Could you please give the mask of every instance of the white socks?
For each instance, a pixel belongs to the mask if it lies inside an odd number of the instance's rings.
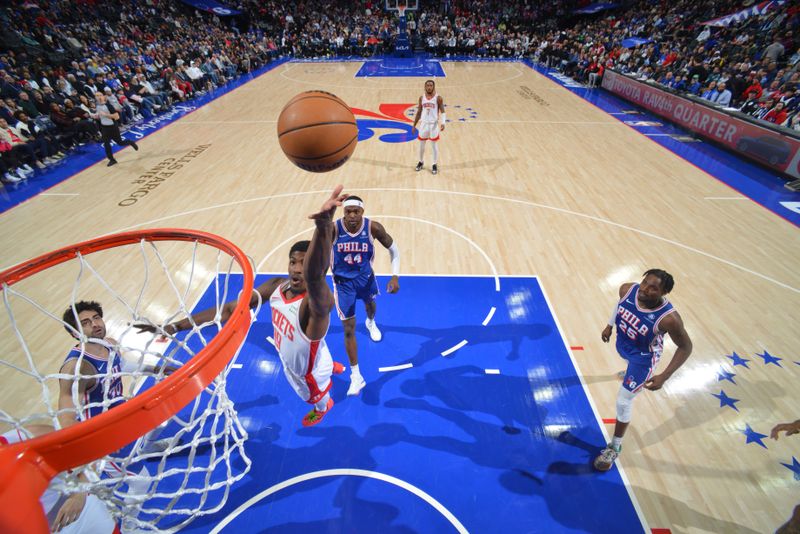
[[[623,437],[619,437],[613,436],[612,439],[611,446],[618,452],[620,451]]]
[[[418,160],[419,162],[423,162],[425,146],[426,141],[420,140],[419,143],[419,156]]]
[[[433,141],[432,144],[433,164],[433,165],[437,165],[438,159],[439,150],[438,149],[438,142]]]
[[[356,365],[351,365],[351,376],[358,377],[362,376],[360,374],[359,367],[356,363]]]

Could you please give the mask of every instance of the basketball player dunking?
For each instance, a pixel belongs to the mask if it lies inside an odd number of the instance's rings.
[[[317,213],[310,215],[316,226],[311,241],[299,241],[292,246],[289,255],[289,276],[273,278],[257,287],[250,301],[251,309],[263,301],[269,301],[274,332],[274,344],[279,354],[287,380],[299,397],[314,407],[302,420],[303,427],[318,424],[335,404],[330,395],[331,375],[342,373],[345,366],[333,361],[325,340],[330,322],[330,313],[334,305],[334,297],[325,280],[325,276],[330,263],[332,242],[335,231],[333,215],[347,195],[341,195],[343,186],[339,185]],[[212,307],[177,322],[166,325],[164,330],[171,334],[214,320],[218,309]],[[234,301],[225,304],[221,311],[220,321],[225,323],[229,319],[238,302]],[[152,325],[138,324],[134,327],[142,331],[156,332]]]
[[[594,467],[601,471],[609,471],[621,451],[622,439],[630,423],[633,399],[643,389],[658,390],[688,358],[692,351],[692,342],[677,311],[665,297],[674,287],[673,276],[660,269],[651,269],[645,272],[641,283],[625,283],[619,289],[620,300],[615,304],[613,313],[601,336],[604,343],[610,340],[615,325],[617,329],[616,350],[628,363],[616,403],[616,424],[612,442],[594,459]],[[655,370],[662,352],[664,334],[669,334],[677,349],[668,366],[662,373],[655,375]]]
[[[431,170],[434,175],[438,173],[438,143],[440,130],[444,132],[446,120],[445,111],[442,97],[436,94],[434,80],[427,80],[424,87],[425,91],[419,100],[417,111],[413,123],[413,129],[417,129],[417,124],[421,123],[418,130],[419,150],[419,160],[415,170],[420,171],[423,167],[425,144],[428,139],[432,142],[433,163]]]

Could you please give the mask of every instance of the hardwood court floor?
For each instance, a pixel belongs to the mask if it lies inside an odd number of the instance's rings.
[[[66,244],[132,228],[187,227],[222,234],[251,254],[260,271],[285,271],[288,240],[310,228],[306,217],[338,182],[365,199],[367,215],[383,222],[400,246],[404,273],[538,275],[570,344],[584,348],[573,352],[601,418],[613,418],[622,360],[599,338],[623,281],[638,281],[646,268],[661,267],[675,275],[674,301],[694,342],[694,355],[660,392],[645,392],[637,400],[621,463],[650,526],[681,532],[720,532],[737,523],[743,532],[768,532],[784,522],[797,500],[797,482],[782,464],[800,455],[800,440],[765,441],[768,450],[745,441],[745,424],[766,435],[775,423],[798,419],[796,385],[800,370],[796,326],[800,320],[800,243],[797,228],[751,201],[721,202],[705,198],[738,196],[730,188],[560,86],[520,64],[444,63],[447,76],[436,83],[451,119],[441,139],[440,174],[414,173],[417,143],[384,143],[375,136],[359,144],[352,160],[334,173],[316,175],[297,170],[279,151],[274,124],[283,104],[301,90],[330,90],[354,107],[378,113],[381,103],[416,103],[424,78],[354,78],[360,63],[292,63],[283,65],[142,140],[139,153],[126,148],[111,169],[101,162],[51,190],[60,196],[39,196],[0,215],[4,267]],[[48,355],[40,365],[57,367],[70,341],[64,335],[42,330],[33,343]],[[185,157],[185,163],[144,196],[132,197],[138,177]],[[74,276],[67,283],[33,289],[46,307],[58,315],[68,302]],[[132,295],[137,290],[110,253],[101,258],[114,272],[108,280]],[[718,405],[719,389],[742,400],[738,412]],[[124,325],[117,305],[108,302],[109,331]],[[782,367],[767,365],[756,354],[765,351],[783,358]],[[751,360],[748,369],[730,366],[733,351]],[[377,252],[376,272],[389,272],[388,254]],[[722,367],[737,373],[735,385],[717,379]],[[3,408],[20,394],[13,387],[2,392]],[[671,358],[675,346],[668,345],[660,368]],[[10,331],[3,327],[3,346],[11,342]],[[154,293],[151,306],[158,309],[160,296]],[[205,288],[199,282],[190,303]]]

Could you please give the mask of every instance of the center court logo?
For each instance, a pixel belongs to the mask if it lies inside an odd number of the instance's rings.
[[[415,140],[418,132],[412,130],[413,121],[416,111],[417,103],[383,103],[379,105],[379,113],[355,107],[351,109],[356,118],[357,125],[359,130],[358,141],[362,142],[370,139],[378,134],[378,140],[385,143],[403,143]],[[466,122],[477,118],[477,113],[473,108],[460,105],[446,105],[446,113],[452,117],[447,119],[447,123],[456,122]],[[388,132],[377,133],[376,130],[388,130]]]

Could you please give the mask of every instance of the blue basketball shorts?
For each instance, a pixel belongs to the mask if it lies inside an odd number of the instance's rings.
[[[372,302],[379,293],[377,282],[373,272],[368,275],[352,279],[348,279],[334,276],[334,294],[337,312],[340,319],[345,320],[355,317],[356,300],[361,300],[367,303]]]
[[[632,357],[624,355],[621,355],[628,363],[623,380],[623,387],[632,393],[638,393],[644,385],[653,375],[659,360],[659,355],[652,354],[649,358],[645,355]]]

